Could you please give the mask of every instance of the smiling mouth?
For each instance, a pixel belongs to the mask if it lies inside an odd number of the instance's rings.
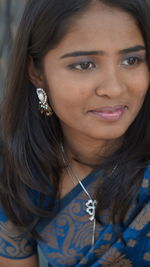
[[[124,105],[124,106],[107,107],[100,108],[93,110],[89,111],[89,113],[90,113],[98,118],[99,118],[106,121],[116,121],[120,119],[121,119],[125,112],[128,108],[128,107]]]

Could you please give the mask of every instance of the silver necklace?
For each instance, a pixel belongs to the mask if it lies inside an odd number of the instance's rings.
[[[95,238],[96,220],[95,215],[96,211],[96,207],[98,203],[95,199],[93,200],[91,196],[84,186],[79,177],[74,174],[72,169],[69,164],[65,158],[65,153],[63,145],[61,145],[62,155],[65,166],[67,163],[67,169],[68,175],[72,180],[75,186],[77,185],[75,181],[76,180],[80,185],[85,193],[88,197],[89,199],[85,204],[85,210],[88,214],[89,215],[89,219],[92,223],[93,222],[92,230],[92,234],[91,249],[93,248],[95,242]],[[111,173],[111,175],[113,174],[117,167],[117,165],[116,164]]]
[[[87,202],[86,200],[85,206],[85,210],[89,216],[89,220],[92,222],[93,222],[92,230],[92,234],[91,249],[94,245],[95,241],[95,234],[96,222],[95,213],[97,204],[97,200],[93,200],[91,196],[84,186],[80,179],[74,174],[70,166],[68,166],[67,171],[69,176],[72,180],[75,185],[76,185],[75,180],[76,179],[82,188],[85,193],[88,197],[89,198]]]

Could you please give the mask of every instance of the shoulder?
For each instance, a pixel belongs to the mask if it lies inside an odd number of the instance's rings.
[[[148,192],[150,196],[150,163],[146,168],[144,174],[142,186],[142,188],[146,190],[147,192],[147,194]]]
[[[37,253],[37,244],[35,240],[34,240],[25,233],[19,228],[10,221],[5,212],[2,206],[0,204],[0,257],[3,256],[1,257],[12,259],[22,259],[30,257],[35,254]]]
[[[145,170],[144,174],[144,178],[146,178],[150,180],[150,163],[149,163]]]
[[[145,168],[144,175],[141,187],[140,194],[144,200],[150,201],[150,164]]]

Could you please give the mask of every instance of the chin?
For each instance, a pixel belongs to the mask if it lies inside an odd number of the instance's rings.
[[[98,136],[98,131],[95,135],[92,136],[96,138],[94,139],[109,140],[117,139],[123,137],[126,132],[128,129],[129,128],[124,128],[126,129],[117,129],[119,130],[115,129],[109,130],[102,132],[101,131]]]

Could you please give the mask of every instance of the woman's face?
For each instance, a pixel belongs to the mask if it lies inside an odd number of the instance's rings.
[[[124,12],[117,9],[108,7],[98,3],[75,20],[70,28],[70,30],[56,48],[48,53],[44,59],[44,69],[47,82],[47,88],[51,105],[60,120],[64,133],[69,136],[76,136],[87,137],[94,140],[109,140],[121,137],[127,130],[136,117],[143,104],[144,99],[149,86],[149,72],[146,59],[146,55],[145,44],[139,29],[131,16]]]

